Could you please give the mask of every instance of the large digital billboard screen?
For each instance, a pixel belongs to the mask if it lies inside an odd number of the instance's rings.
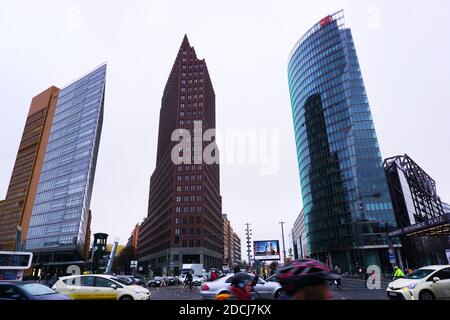
[[[263,261],[266,260],[280,260],[279,240],[269,240],[267,241],[254,241],[254,259]]]

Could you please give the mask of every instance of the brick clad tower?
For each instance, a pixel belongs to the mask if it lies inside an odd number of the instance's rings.
[[[145,267],[144,270],[152,270],[157,274],[165,271],[177,275],[185,263],[203,263],[205,267],[221,267],[223,255],[223,238],[221,206],[219,164],[206,164],[194,151],[203,151],[209,142],[204,142],[194,148],[194,138],[192,138],[192,155],[190,163],[176,164],[171,159],[172,150],[176,144],[171,138],[175,129],[185,129],[194,137],[194,122],[202,121],[196,132],[215,128],[215,94],[205,61],[197,58],[194,48],[190,46],[187,35],[183,40],[165,88],[161,104],[156,168],[151,178],[147,219],[142,224],[139,232],[138,253],[140,264]]]

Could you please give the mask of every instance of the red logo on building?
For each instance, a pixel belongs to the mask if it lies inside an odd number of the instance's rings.
[[[333,23],[333,17],[330,15],[324,18],[320,21],[320,26],[323,27],[331,23],[332,21]]]

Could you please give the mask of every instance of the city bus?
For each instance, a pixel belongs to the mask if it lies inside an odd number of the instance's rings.
[[[24,271],[30,269],[32,265],[33,254],[30,252],[22,252],[4,251],[0,251],[0,280],[15,280],[22,281],[23,279]]]

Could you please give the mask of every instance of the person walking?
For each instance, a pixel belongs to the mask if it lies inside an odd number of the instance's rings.
[[[336,285],[337,289],[341,289],[342,288],[341,279],[341,278],[334,280],[334,282]],[[337,264],[334,269],[334,272],[337,274],[341,276],[341,269]]]
[[[212,271],[211,272],[210,281],[215,281],[218,277],[218,276],[215,270],[214,270]]]
[[[367,283],[370,276],[370,275],[367,271],[367,269],[364,269],[364,280],[365,280],[364,282],[365,288],[368,288]]]
[[[50,288],[58,281],[58,277],[56,273],[49,279],[48,284],[48,285]]]

